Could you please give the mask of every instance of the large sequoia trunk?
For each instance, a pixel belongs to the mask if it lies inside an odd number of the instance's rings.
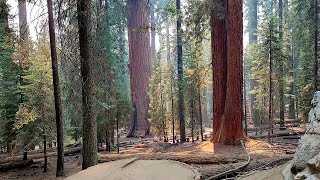
[[[97,164],[98,157],[97,156],[97,125],[96,118],[94,110],[94,86],[93,68],[94,56],[92,53],[92,48],[91,44],[93,39],[91,31],[92,25],[91,17],[92,13],[91,11],[92,7],[92,2],[89,0],[78,0],[78,13],[79,35],[80,50],[81,64],[82,88],[83,110],[83,153],[82,151],[83,158],[82,169],[86,169]]]
[[[213,28],[212,37],[213,58],[214,86],[214,120],[213,127],[214,125],[212,141],[215,143],[234,144],[239,143],[239,139],[244,137],[243,126],[242,128],[243,110],[242,98],[243,76],[242,51],[243,45],[242,32],[242,1],[230,1],[222,0],[220,1],[225,8],[226,19],[221,19],[216,12],[212,15],[212,24]]]
[[[221,130],[222,123],[224,118],[224,113],[226,93],[226,83],[227,61],[227,49],[226,45],[227,37],[226,24],[225,20],[220,18],[217,11],[212,13],[211,25],[212,29],[211,30],[212,42],[213,74],[213,96],[214,101],[213,106],[213,130],[214,134],[213,137],[213,141],[217,143],[220,138]],[[224,7],[224,0],[220,0],[220,2]],[[221,12],[224,13],[226,12]]]
[[[149,85],[151,74],[151,62],[150,37],[149,28],[150,19],[149,15],[150,9],[148,0],[127,0],[128,16],[128,28],[129,50],[130,65],[129,66],[130,71],[131,91],[131,97],[134,110],[131,121],[131,126],[127,137],[134,137],[139,136],[143,137],[150,133],[150,124],[148,121],[149,99],[148,97]]]

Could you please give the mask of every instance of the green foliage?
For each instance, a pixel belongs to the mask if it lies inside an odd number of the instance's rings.
[[[279,99],[279,95],[277,91],[278,82],[284,77],[280,73],[280,64],[285,64],[286,57],[282,48],[281,43],[279,39],[279,30],[277,32],[276,19],[272,17],[263,21],[260,26],[258,32],[259,36],[259,40],[257,44],[250,45],[246,56],[250,62],[251,66],[251,71],[250,77],[259,84],[259,86],[255,86],[250,94],[256,94],[256,101],[254,102],[255,108],[263,112],[260,118],[264,119],[264,120],[268,119],[266,115],[268,114],[267,110],[269,99],[269,85],[270,63],[270,59],[272,64],[272,82],[273,86],[272,90],[273,100]],[[273,105],[273,109],[277,109],[277,101],[274,101]]]
[[[23,135],[18,135],[17,140],[17,145],[26,146],[33,146],[40,143],[42,138],[42,134],[45,129],[48,136],[48,140],[54,140],[55,118],[54,104],[53,93],[52,76],[51,63],[49,43],[46,37],[43,37],[38,43],[32,51],[28,58],[28,60],[30,63],[25,73],[24,80],[28,83],[22,86],[22,92],[25,98],[24,102],[20,104],[19,109],[16,113],[16,119],[14,125],[15,129],[18,129],[17,134],[27,134],[31,137],[27,138]],[[36,128],[39,131],[35,131]]]
[[[0,25],[0,30],[0,142],[10,142],[14,140],[16,135],[15,131],[13,130],[13,126],[15,119],[15,114],[18,109],[19,103],[19,68],[17,64],[13,61],[12,56],[14,51],[14,47],[12,43],[12,37],[14,36],[6,31],[5,26]]]
[[[166,106],[165,102],[169,97],[166,96],[167,94],[165,90],[165,86],[168,82],[169,78],[166,78],[166,74],[170,74],[170,72],[166,63],[159,59],[154,62],[153,69],[153,73],[150,82],[150,88],[149,92],[150,102],[150,106],[149,113],[151,121],[153,133],[157,136],[161,136],[166,130]]]

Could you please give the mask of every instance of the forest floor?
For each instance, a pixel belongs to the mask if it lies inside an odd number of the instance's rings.
[[[211,142],[203,142],[201,143],[197,142],[193,144],[188,143],[177,145],[171,145],[164,143],[154,143],[146,145],[142,144],[128,150],[120,152],[120,154],[115,153],[101,152],[99,154],[99,162],[107,162],[121,159],[125,159],[135,157],[142,160],[174,160],[186,163],[193,167],[205,177],[208,177],[219,172],[222,172],[233,167],[237,167],[247,161],[248,156],[241,146],[236,147],[219,145],[214,146]],[[251,161],[249,166],[253,166],[248,171],[255,169],[264,165],[282,160],[290,159],[292,155],[286,153],[285,149],[276,145],[271,144],[264,141],[254,140],[249,140],[244,144],[251,157]],[[20,169],[15,169],[0,173],[0,179],[24,179],[28,180],[35,179],[33,180],[42,179],[55,179],[55,163],[56,157],[49,157],[48,172],[43,174],[43,163],[33,165],[29,167]],[[81,170],[81,154],[77,154],[70,156],[65,156],[65,168],[66,176],[73,175]]]
[[[256,135],[253,131],[251,136],[255,139],[249,139],[244,143],[245,151],[242,146],[227,146],[219,144],[213,144],[207,141],[202,142],[198,141],[194,143],[189,142],[181,144],[173,144],[149,141],[137,141],[130,146],[130,148],[120,150],[120,153],[103,151],[99,152],[99,163],[108,162],[123,159],[136,158],[140,160],[172,160],[182,162],[188,164],[201,174],[205,178],[239,167],[248,162],[248,153],[251,159],[249,164],[243,169],[232,175],[238,177],[245,176],[268,169],[282,165],[289,161],[292,157],[298,143],[299,138],[291,138],[291,135],[279,136],[274,135],[268,143],[268,135],[264,133]],[[55,178],[55,166],[56,156],[50,156],[48,159],[48,172],[43,174],[43,159],[37,159],[37,163],[28,167],[0,172],[0,180],[9,179],[38,180],[62,179],[66,178]],[[82,155],[79,153],[65,156],[65,173],[67,177],[81,171],[81,161]],[[288,131],[276,131],[275,134],[284,134]],[[4,159],[1,157],[0,162]],[[297,128],[296,132],[300,131]]]

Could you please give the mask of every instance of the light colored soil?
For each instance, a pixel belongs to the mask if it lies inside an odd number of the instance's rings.
[[[283,180],[282,172],[289,163],[287,163],[282,165],[274,167],[274,168],[262,171],[251,172],[254,173],[250,175],[243,178],[239,178],[239,179],[244,180]]]
[[[128,159],[124,160],[120,160],[101,164],[96,166],[80,172],[74,175],[67,178],[66,180],[80,180],[97,179],[120,180],[135,180],[137,179],[142,180],[146,180],[150,179],[155,180],[164,180],[162,179],[171,180],[193,180],[197,174],[190,168],[182,163],[178,163],[174,161],[162,160],[143,160]]]

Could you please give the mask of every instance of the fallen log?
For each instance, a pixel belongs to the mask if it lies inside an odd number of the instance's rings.
[[[295,134],[293,133],[286,132],[284,133],[273,134],[269,137],[279,137],[290,136],[294,136]],[[269,136],[267,135],[253,135],[255,136],[250,136],[251,139],[259,139],[266,138]],[[296,134],[303,135],[305,132],[296,132]]]
[[[30,160],[19,161],[15,161],[3,164],[0,164],[0,171],[5,171],[11,169],[17,168],[21,168],[29,166],[35,163],[34,162],[32,159],[28,159]]]
[[[11,162],[18,162],[23,160],[23,156],[12,156],[14,157],[9,157],[4,159],[0,159],[0,164],[3,164]],[[81,153],[82,147],[74,147],[76,148],[66,149],[68,150],[64,151],[64,155],[68,156],[71,155],[79,153]],[[44,157],[43,153],[39,153],[39,154],[28,155],[27,159],[34,159],[32,160],[39,159],[40,159]],[[51,152],[47,154],[47,157],[57,156],[57,152]]]
[[[286,136],[281,138],[285,139],[301,139],[301,137],[299,136]]]
[[[69,149],[65,151],[64,150],[64,155],[67,156],[73,155],[76,154],[81,153],[82,149],[82,147],[76,147],[74,148]]]

